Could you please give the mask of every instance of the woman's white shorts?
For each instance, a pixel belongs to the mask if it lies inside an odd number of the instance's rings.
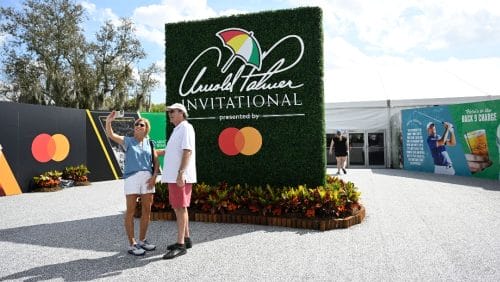
[[[151,172],[147,171],[140,171],[128,177],[124,180],[124,189],[125,195],[137,194],[141,195],[142,194],[155,193],[155,186],[151,187],[151,189],[147,189],[148,187],[148,181],[152,176]]]

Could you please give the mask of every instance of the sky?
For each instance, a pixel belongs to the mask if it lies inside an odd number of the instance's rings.
[[[136,26],[136,34],[147,54],[147,58],[137,67],[142,68],[154,62],[164,66],[164,23],[197,20],[246,13],[310,6],[321,7],[323,12],[324,52],[324,84],[325,102],[347,102],[358,101],[461,97],[500,95],[500,5],[494,0],[308,0],[142,0],[133,1],[112,0],[76,0],[85,8],[87,19],[83,27],[90,38],[106,20],[118,21],[119,17],[130,17]],[[154,92],[152,98],[153,103],[165,103],[165,78],[159,75],[160,85]],[[6,5],[18,5],[16,0],[5,0]]]

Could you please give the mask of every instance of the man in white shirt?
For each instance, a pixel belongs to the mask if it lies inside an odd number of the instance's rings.
[[[164,153],[165,156],[162,174],[161,183],[168,183],[169,195],[169,201],[176,214],[178,233],[177,242],[167,247],[169,251],[162,257],[165,259],[171,259],[187,253],[186,249],[192,247],[189,230],[189,221],[187,208],[190,204],[192,188],[192,184],[197,182],[196,169],[196,165],[195,134],[193,126],[187,120],[188,114],[185,106],[179,103],[175,103],[167,108],[169,120],[175,127],[167,143]]]

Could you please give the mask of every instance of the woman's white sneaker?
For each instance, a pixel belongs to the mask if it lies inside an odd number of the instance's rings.
[[[137,245],[141,248],[146,251],[152,251],[156,249],[156,247],[155,245],[150,243],[145,239],[144,241],[139,240],[137,243]]]
[[[131,246],[129,246],[128,253],[137,256],[141,256],[145,254],[145,250],[138,245],[139,244],[135,244]]]

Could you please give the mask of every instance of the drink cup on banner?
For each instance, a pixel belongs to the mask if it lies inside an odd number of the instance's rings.
[[[493,164],[489,157],[488,147],[486,133],[486,129],[480,129],[475,131],[467,132],[464,136],[467,144],[471,154],[465,154],[466,159],[470,170],[473,173],[479,172],[485,169]]]
[[[473,155],[479,155],[485,157],[489,159],[488,147],[487,143],[486,130],[484,129],[480,129],[475,131],[467,132],[464,136],[465,140],[466,139],[468,146],[470,150]]]

